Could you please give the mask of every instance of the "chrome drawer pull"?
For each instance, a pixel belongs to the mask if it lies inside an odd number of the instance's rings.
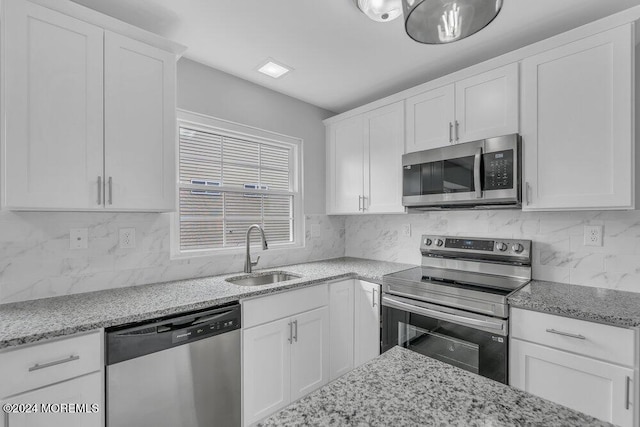
[[[296,343],[298,340],[298,323],[296,319],[293,323],[295,328],[295,330],[293,338]]]
[[[67,358],[55,361],[42,364],[37,363],[33,366],[29,368],[29,372],[38,370],[58,365],[81,359],[79,355],[72,355],[68,357]]]
[[[98,176],[97,182],[98,186],[98,205],[102,205],[103,204],[102,197],[102,186],[103,188],[102,180],[102,176]]]
[[[556,329],[546,329],[546,332],[560,335],[578,339],[584,340],[587,338],[586,337],[582,335],[569,333],[555,330]]]

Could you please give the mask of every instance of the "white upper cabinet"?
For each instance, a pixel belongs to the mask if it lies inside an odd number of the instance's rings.
[[[406,99],[406,152],[412,152],[441,147],[447,144],[453,143],[453,128],[455,120],[455,106],[454,101],[455,93],[454,84],[438,88]]]
[[[328,131],[328,141],[327,152],[328,156],[327,199],[327,213],[349,213],[361,211],[364,180],[363,170],[364,154],[364,144],[363,119],[360,115],[329,126]]]
[[[405,212],[402,203],[402,161],[404,134],[403,120],[404,110],[402,102],[380,108],[366,114],[364,118],[365,130],[364,167],[364,178],[363,211],[371,213]]]
[[[518,62],[462,80],[455,84],[456,108],[456,128],[454,134],[458,142],[465,142],[515,133],[518,133],[519,108],[518,95],[519,91],[518,78]]]
[[[633,120],[634,56],[633,27],[629,24],[564,45],[527,58],[522,63],[523,96],[522,109],[522,128],[524,163],[523,210],[623,209],[634,207],[634,176],[634,124]]]
[[[168,211],[174,209],[175,200],[176,110],[175,92],[176,60],[173,54],[111,32],[105,32],[105,177],[107,184],[106,207],[111,209]]]
[[[25,1],[6,1],[4,25],[4,83],[5,129],[3,165],[5,169],[4,196],[6,205],[13,208],[102,209],[101,184],[103,170],[103,29],[54,11]]]
[[[176,143],[175,80],[176,54],[127,37],[133,33],[142,40],[152,39],[164,48],[179,48],[166,41],[133,28],[122,29],[128,36],[116,34],[106,29],[115,25],[111,18],[69,2],[54,2],[46,7],[23,0],[3,1],[3,80],[4,130],[2,164],[5,170],[2,195],[4,207],[15,210],[102,210],[125,211],[169,211],[175,209],[175,171]],[[57,6],[64,9],[64,14],[52,9]]]
[[[405,152],[412,152],[441,147],[449,144],[465,142],[508,134],[517,133],[519,128],[519,106],[518,63],[513,63],[457,82],[410,97],[406,101],[406,137]]]
[[[402,101],[329,125],[327,129],[327,213],[332,214],[405,212],[401,203],[402,185],[402,174],[401,157],[403,152],[404,130],[403,124],[404,108]]]

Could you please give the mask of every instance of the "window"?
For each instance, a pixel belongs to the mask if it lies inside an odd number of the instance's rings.
[[[301,231],[301,203],[299,179],[300,140],[192,113],[180,112],[178,124],[179,132],[179,199],[177,229],[180,254],[194,254],[244,245],[246,231],[250,225],[256,223],[263,226],[270,247],[297,244]]]

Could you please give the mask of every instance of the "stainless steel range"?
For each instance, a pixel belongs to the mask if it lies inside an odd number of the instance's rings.
[[[382,314],[383,318],[382,337],[382,352],[396,345],[400,345],[426,355],[506,384],[508,380],[508,310],[507,297],[531,280],[531,240],[523,240],[436,236],[424,235],[421,240],[422,266],[383,276]]]

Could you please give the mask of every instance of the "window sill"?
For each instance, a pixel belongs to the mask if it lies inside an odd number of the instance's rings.
[[[206,258],[211,258],[219,256],[243,254],[244,255],[247,250],[244,244],[237,247],[213,249],[208,250],[179,252],[172,252],[170,259],[173,260],[184,260]],[[280,251],[301,249],[306,246],[302,243],[294,242],[296,243],[278,244],[270,245],[268,251]],[[251,244],[251,253],[254,254],[260,252],[264,252],[260,244]]]

